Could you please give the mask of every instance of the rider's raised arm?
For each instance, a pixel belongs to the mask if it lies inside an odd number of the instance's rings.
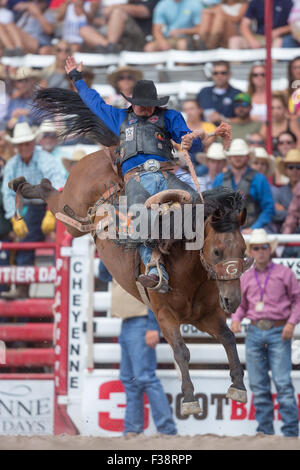
[[[78,92],[80,97],[87,107],[97,116],[101,119],[104,123],[115,135],[119,135],[119,131],[121,124],[124,119],[126,114],[126,110],[119,109],[106,104],[104,100],[97,91],[90,88],[88,86],[82,78],[82,63],[76,64],[74,57],[69,56],[66,60],[65,69],[68,76],[72,81]]]
[[[109,129],[117,135],[119,135],[119,131],[121,124],[124,119],[126,114],[126,110],[117,108],[107,104],[97,91],[88,87],[88,86],[83,79],[81,79],[75,82],[75,86],[82,100],[89,108],[95,114],[102,119],[105,124],[109,127]]]

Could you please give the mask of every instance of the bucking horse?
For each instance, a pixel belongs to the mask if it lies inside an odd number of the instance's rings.
[[[116,158],[118,142],[115,135],[86,107],[75,92],[56,89],[41,89],[36,93],[35,105],[45,118],[70,118],[64,121],[64,135],[75,134],[93,135],[97,142],[101,142],[106,147],[85,157],[74,166],[62,191],[55,190],[49,181],[44,179],[37,185],[31,185],[21,176],[8,184],[18,195],[28,199],[37,198],[44,200],[57,219],[62,220],[71,236],[78,237],[90,231],[93,235],[99,256],[115,280],[129,293],[139,300],[150,305],[157,319],[163,336],[168,342],[172,349],[181,373],[183,400],[181,414],[198,414],[201,410],[194,394],[194,387],[189,374],[190,353],[181,334],[180,325],[189,324],[214,337],[223,345],[227,355],[232,383],[229,388],[226,396],[238,402],[247,403],[247,394],[243,380],[244,372],[237,353],[235,337],[225,321],[239,306],[241,299],[240,278],[243,272],[251,266],[252,260],[245,257],[246,246],[240,228],[246,222],[247,213],[240,193],[224,188],[218,188],[203,192],[204,208],[204,239],[203,246],[196,250],[186,249],[185,240],[174,240],[161,250],[165,265],[170,278],[170,289],[167,293],[161,294],[154,290],[146,289],[142,292],[137,283],[137,272],[144,272],[145,268],[138,257],[136,248],[128,249],[110,238],[97,236],[97,228],[103,219],[103,213],[99,214],[99,210],[105,202],[110,201],[113,195],[123,195],[124,186]],[[172,198],[172,195],[164,196],[164,200]]]

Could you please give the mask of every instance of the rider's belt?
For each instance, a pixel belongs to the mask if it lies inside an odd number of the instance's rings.
[[[286,320],[275,320],[265,319],[261,319],[257,321],[251,320],[251,324],[256,326],[262,330],[268,330],[274,327],[278,327],[283,326],[286,322]]]
[[[129,171],[124,174],[124,180],[126,184],[127,184],[129,180],[133,177],[139,176],[141,172],[154,172],[161,171],[163,172],[169,170],[173,170],[175,165],[173,163],[169,162],[161,162],[157,160],[153,159],[148,159],[145,163],[136,167]]]

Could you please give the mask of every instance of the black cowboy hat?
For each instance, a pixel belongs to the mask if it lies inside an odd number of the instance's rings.
[[[169,96],[165,96],[158,99],[157,91],[153,81],[149,80],[139,80],[134,87],[132,97],[128,97],[121,93],[124,98],[128,101],[134,105],[145,106],[162,106],[166,105],[169,99]]]

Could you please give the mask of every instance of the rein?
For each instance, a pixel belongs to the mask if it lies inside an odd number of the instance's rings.
[[[203,254],[203,250],[201,248],[200,253],[200,259],[203,266],[207,272],[210,279],[225,281],[239,279],[244,272],[250,268],[254,260],[253,257],[243,258],[238,258],[228,259],[214,265],[208,263],[205,259]]]

